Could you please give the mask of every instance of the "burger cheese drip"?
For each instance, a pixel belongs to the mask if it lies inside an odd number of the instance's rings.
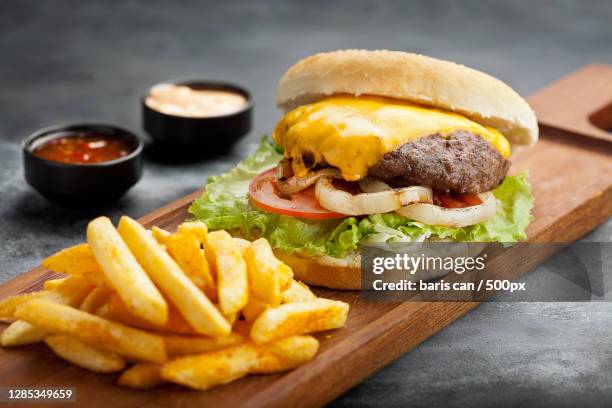
[[[510,155],[510,143],[497,129],[483,126],[458,114],[387,98],[368,96],[359,97],[343,96],[332,96],[311,104],[301,106],[286,114],[278,124],[273,134],[273,140],[285,148],[285,155],[292,160],[293,173],[298,177],[305,177],[314,166],[329,165],[339,169],[344,179],[350,181],[359,180],[367,176],[368,169],[377,163],[383,155],[396,149],[402,145],[418,139],[435,134],[445,137],[456,131],[464,130],[484,138],[504,159]]]

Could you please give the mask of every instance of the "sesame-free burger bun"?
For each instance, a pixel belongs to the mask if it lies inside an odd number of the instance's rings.
[[[421,55],[396,51],[341,50],[333,52],[320,53],[301,60],[291,67],[280,80],[277,92],[277,105],[286,111],[333,94],[374,95],[404,100],[461,114],[482,125],[494,127],[507,137],[513,145],[532,145],[538,140],[538,128],[535,114],[526,101],[505,83],[489,75],[462,65]]]

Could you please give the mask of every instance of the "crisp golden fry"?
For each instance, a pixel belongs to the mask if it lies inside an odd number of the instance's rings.
[[[301,302],[306,301],[313,300],[317,298],[315,294],[311,291],[309,287],[301,282],[292,279],[290,284],[288,288],[282,292],[281,297],[282,303],[286,303]]]
[[[54,290],[48,290],[17,295],[8,297],[0,301],[0,319],[15,319],[14,313],[17,307],[27,301],[37,298],[42,298],[56,303],[74,306],[79,305],[92,289],[93,287],[87,280],[80,276],[71,276],[61,281]]]
[[[196,389],[204,390],[216,385],[224,384],[245,376],[248,374],[250,369],[255,363],[257,356],[255,349],[250,345],[240,345],[216,351],[180,358],[169,362],[163,365],[161,372],[162,376],[165,380],[190,387]]]
[[[164,343],[161,337],[113,322],[68,306],[60,305],[41,299],[34,299],[19,306],[14,314],[18,317],[51,333],[71,335],[94,347],[114,352],[122,356],[139,361],[156,362],[162,362],[166,360],[166,352]]]
[[[217,291],[209,265],[200,242],[195,234],[180,232],[171,236],[167,240],[167,250],[172,257],[179,265],[192,282],[200,289],[214,302],[217,297]]]
[[[254,322],[261,313],[271,306],[270,305],[250,295],[249,301],[245,307],[242,311],[243,316],[247,322]]]
[[[138,363],[123,372],[116,382],[120,385],[138,389],[145,389],[154,387],[162,384],[165,382],[161,375],[161,364],[149,363]]]
[[[71,247],[44,260],[43,265],[50,270],[67,273],[69,277],[45,281],[45,291],[10,297],[0,301],[0,319],[17,319],[0,334],[0,346],[7,347],[44,341],[57,355],[78,366],[92,371],[109,373],[124,370],[127,361],[138,362],[123,372],[117,381],[119,385],[143,389],[170,382],[201,390],[227,383],[250,374],[276,373],[292,369],[311,360],[319,348],[318,339],[304,334],[342,327],[345,323],[349,306],[343,302],[317,298],[307,285],[293,279],[293,271],[275,256],[268,242],[263,238],[253,242],[231,237],[225,230],[208,233],[206,224],[197,221],[180,224],[174,234],[157,227],[149,231],[131,218],[123,216],[116,230],[108,218],[100,216],[87,226],[88,243]]]
[[[250,246],[251,242],[242,238],[234,237],[234,241],[238,246],[243,254],[244,255],[245,250]]]
[[[225,316],[231,316],[243,309],[248,301],[248,290],[247,267],[239,247],[228,233],[222,230],[218,230],[210,233],[206,235],[205,250],[206,256],[216,272],[218,292],[219,305],[222,312]]]
[[[291,284],[293,280],[294,275],[292,270],[288,265],[285,269],[284,267],[279,270],[279,283],[281,291],[284,291],[288,289]],[[287,265],[283,263],[283,265],[285,265],[286,266]]]
[[[102,271],[88,244],[84,243],[67,248],[56,253],[44,259],[41,264],[44,268],[55,272],[64,273],[70,275],[89,275],[102,274]]]
[[[318,340],[311,336],[292,336],[262,346],[258,346],[257,351],[258,357],[254,366],[250,368],[250,373],[257,374],[275,373],[290,370],[311,360],[315,355],[319,346]]]
[[[102,286],[97,287],[90,292],[80,305],[80,310],[90,313],[95,313],[98,308],[104,304],[108,302],[113,293],[110,289]]]
[[[87,280],[79,276],[69,276],[71,277],[61,279],[56,285],[55,290],[36,292],[11,298],[4,304],[5,308],[3,313],[10,313],[12,318],[16,309],[23,302],[38,298],[44,299],[55,303],[73,306],[79,305],[91,290],[92,286]],[[6,347],[17,346],[41,342],[47,333],[44,330],[25,321],[17,320],[4,330],[0,336],[0,345]]]
[[[41,342],[47,334],[47,332],[29,323],[22,320],[16,320],[3,331],[0,335],[0,345],[3,347],[8,347],[19,346]]]
[[[167,363],[162,366],[161,375],[165,380],[197,389],[204,390],[216,385],[227,383],[249,374],[270,373],[282,372],[296,367],[312,359],[316,353],[319,345],[317,340],[310,336],[293,336],[271,343],[260,346],[250,343],[243,344],[224,349],[176,359]]]
[[[46,291],[41,291],[39,292],[34,292],[16,295],[5,298],[0,301],[0,319],[13,319],[15,318],[14,314],[17,307],[22,304],[30,300],[42,297],[50,292]]]
[[[177,233],[182,234],[193,234],[197,238],[200,243],[205,243],[207,234],[208,232],[206,224],[200,221],[188,221],[190,222],[185,222],[179,225],[177,229]]]
[[[144,329],[154,330],[169,333],[180,334],[199,335],[185,320],[172,304],[169,304],[168,315],[168,321],[162,326],[158,326],[145,320],[132,315],[118,295],[112,294],[107,303],[102,305],[96,309],[95,314],[106,319],[118,322],[126,325]]]
[[[140,265],[110,221],[107,217],[99,217],[90,222],[87,229],[87,238],[92,251],[108,280],[132,313],[137,316],[162,326],[167,320],[168,307],[166,302],[149,277]]]
[[[167,244],[167,240],[172,234],[164,229],[161,228],[156,226],[151,227],[151,232],[153,236],[159,244],[165,245]]]
[[[205,352],[217,350],[237,345],[245,342],[246,338],[236,333],[231,333],[227,336],[210,338],[196,336],[168,335],[163,336],[167,352],[170,357],[204,353]]]
[[[73,276],[82,276],[91,283],[97,286],[110,286],[104,275],[91,250],[90,245],[86,243],[73,246],[58,252],[42,261],[42,266],[47,269],[55,272],[64,273]],[[48,281],[52,285],[54,284],[48,280],[45,284],[46,286]]]
[[[76,276],[70,276],[64,279],[54,290],[47,291],[43,298],[57,303],[72,306],[78,306],[94,288],[94,286],[85,276],[74,275]]]
[[[271,308],[262,313],[253,324],[250,335],[251,339],[258,344],[265,343],[294,335],[303,334],[339,328],[343,326],[348,315],[349,305],[344,302],[320,298],[315,300],[304,302],[289,303],[283,304],[276,308]]]
[[[280,270],[284,268],[288,269],[290,268],[275,257],[269,244],[266,239],[261,238],[251,243],[244,253],[244,258],[247,264],[250,295],[260,301],[273,307],[279,306],[281,300],[280,277]]]
[[[226,319],[229,323],[231,327],[236,321],[237,321],[239,317],[239,313],[235,313],[228,316],[225,316]]]
[[[64,278],[60,278],[47,280],[43,283],[43,288],[46,290],[53,290],[58,288],[67,278],[63,277]]]
[[[167,252],[164,251],[151,235],[137,222],[125,216],[120,219],[118,230],[127,245],[154,282],[177,308],[183,316],[196,331],[202,334],[214,336],[228,335],[232,327],[206,296],[193,283],[185,274]]]
[[[88,345],[70,336],[60,335],[48,335],[44,340],[47,345],[52,349],[54,353],[71,363],[88,370],[96,372],[107,373],[116,372],[122,370],[125,366],[125,360],[117,354],[113,352],[98,349]]]

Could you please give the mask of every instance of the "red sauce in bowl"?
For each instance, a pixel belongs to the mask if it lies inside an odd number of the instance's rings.
[[[69,133],[64,136],[55,137],[45,142],[34,149],[32,153],[36,156],[48,160],[63,163],[80,164],[84,164],[106,162],[118,159],[131,153],[134,149],[128,142],[123,139],[101,134],[80,132],[78,133]]]

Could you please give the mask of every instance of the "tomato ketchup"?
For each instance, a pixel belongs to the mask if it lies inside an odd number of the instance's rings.
[[[48,140],[33,150],[33,154],[38,157],[48,160],[62,163],[83,164],[106,162],[118,159],[130,153],[133,149],[129,143],[123,139],[101,134],[81,132],[76,133],[71,133]]]

